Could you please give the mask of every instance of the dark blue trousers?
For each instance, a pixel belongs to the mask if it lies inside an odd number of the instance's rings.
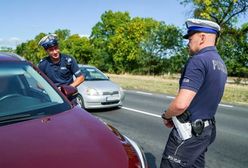
[[[163,154],[161,163],[160,168],[204,168],[205,166],[205,152],[206,152],[209,145],[215,140],[216,134],[216,129],[215,125],[211,124],[209,126],[205,127],[203,133],[199,136],[195,137],[193,134],[192,138],[182,141],[177,132],[176,128],[173,128],[170,134]]]

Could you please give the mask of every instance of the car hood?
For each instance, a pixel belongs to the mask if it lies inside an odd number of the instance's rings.
[[[1,155],[0,162],[0,167],[8,167],[15,168],[23,167],[27,168],[31,167],[42,168],[52,168],[56,167],[63,168],[74,167],[72,168],[93,167],[124,168],[128,167],[128,157],[121,143],[115,135],[100,121],[88,113],[77,107],[73,108],[75,109],[45,118],[26,121],[0,127],[0,131],[1,135],[0,142]]]
[[[84,83],[79,86],[78,87],[79,90],[86,88],[92,88],[102,91],[116,91],[120,90],[120,87],[116,84],[113,82],[109,80],[104,81],[106,80],[102,81],[88,81],[82,82]]]

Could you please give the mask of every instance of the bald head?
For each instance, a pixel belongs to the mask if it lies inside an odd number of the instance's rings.
[[[202,48],[203,46],[203,48],[209,46],[215,46],[216,42],[217,35],[216,34],[208,33],[200,33],[204,36],[205,36],[203,40]]]

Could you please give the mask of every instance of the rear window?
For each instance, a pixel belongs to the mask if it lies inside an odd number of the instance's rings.
[[[81,67],[81,70],[84,76],[86,81],[89,80],[87,81],[92,80],[109,80],[107,76],[99,70],[97,68],[91,67]]]

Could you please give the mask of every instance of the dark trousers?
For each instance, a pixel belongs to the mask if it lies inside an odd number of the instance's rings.
[[[205,166],[205,152],[206,152],[209,145],[215,140],[216,134],[216,129],[215,125],[211,124],[209,126],[205,127],[203,133],[199,136],[195,137],[193,134],[192,138],[188,139],[184,141],[180,138],[175,128],[173,128],[170,134],[163,154],[161,163],[160,168],[204,168]]]

